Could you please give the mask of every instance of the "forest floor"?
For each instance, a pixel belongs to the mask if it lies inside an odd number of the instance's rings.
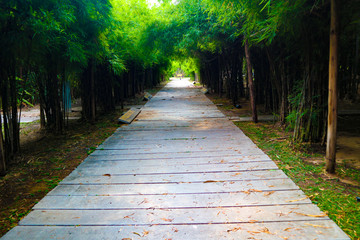
[[[75,103],[73,107],[74,112],[70,114],[70,119],[67,127],[63,134],[50,134],[40,129],[40,125],[38,120],[33,122],[21,123],[20,137],[21,141],[21,151],[16,157],[13,164],[10,165],[6,176],[0,178],[0,237],[16,225],[30,210],[41,199],[63,179],[73,171],[79,164],[120,126],[118,119],[124,111],[126,111],[132,106],[144,105],[143,94],[127,100],[124,104],[124,110],[119,109],[112,113],[103,115],[100,114],[95,124],[84,122],[78,119],[80,117],[79,104]],[[29,118],[38,118],[38,107],[36,107],[23,111],[24,116]],[[163,87],[161,86],[146,91],[153,95]]]
[[[330,175],[325,172],[324,167],[325,147],[318,144],[311,145],[307,144],[291,143],[291,133],[279,125],[275,121],[259,122],[260,123],[234,121],[235,124],[263,150],[305,193],[315,203],[353,239],[360,239],[360,202],[356,200],[360,195],[360,115],[344,115],[339,117],[338,127],[337,156],[337,169],[335,175]],[[251,109],[248,101],[242,101],[239,103],[242,107],[240,109],[233,107],[231,101],[224,98],[220,98],[214,94],[207,94],[208,98],[213,101],[224,114],[230,117],[239,116],[251,116]],[[265,114],[259,105],[258,114],[261,115]]]

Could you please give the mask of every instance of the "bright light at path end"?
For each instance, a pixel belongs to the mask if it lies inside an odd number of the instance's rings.
[[[158,6],[160,5],[158,0],[147,0],[147,3],[149,7]]]
[[[146,0],[149,7],[158,6],[160,6],[159,0]],[[173,5],[177,5],[178,4],[180,0],[171,0],[171,2]]]

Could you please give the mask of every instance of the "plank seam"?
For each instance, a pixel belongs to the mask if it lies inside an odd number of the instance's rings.
[[[160,184],[179,184],[184,183],[188,184],[195,183],[203,183],[207,181],[205,180],[206,181],[202,181],[182,182],[144,182],[124,183],[64,183],[60,182],[59,185],[138,185],[145,184],[143,185]],[[285,178],[281,177],[283,178],[271,178],[251,179],[244,179],[238,180],[240,179],[230,180],[222,180],[216,181],[213,183],[218,183],[218,182],[222,183],[233,182],[239,182],[243,181],[246,182],[253,181],[280,180],[287,180],[290,178]]]
[[[231,222],[208,222],[186,223],[170,223],[148,224],[144,224],[140,223],[132,224],[134,223],[120,224],[79,224],[82,226],[90,226],[94,227],[109,226],[122,226],[126,227],[126,226],[130,227],[139,226],[169,226],[190,225],[190,226],[197,225],[219,225],[248,224],[271,223],[300,222],[318,221],[327,220],[331,220],[330,218],[326,217],[319,219],[303,219],[295,220],[297,219],[289,220],[278,220],[270,221],[272,220],[265,221],[249,222],[245,221]],[[17,225],[22,226],[48,226],[46,227],[53,226],[78,226],[80,225],[72,224],[58,224],[54,225],[48,224],[49,225],[43,224],[22,224],[21,222]]]
[[[180,210],[201,209],[215,209],[236,208],[250,208],[261,207],[282,206],[289,206],[308,205],[312,205],[311,201],[310,203],[305,203],[283,204],[269,204],[255,205],[251,205],[221,206],[222,205],[217,206],[213,206],[193,207],[164,207],[160,208],[156,207],[138,208],[85,208],[35,208],[34,206],[33,210],[42,211],[47,211],[45,210],[54,211],[72,211],[76,210],[83,211],[81,210],[88,211],[99,211],[97,210],[104,211],[127,211],[132,210],[130,211],[143,210],[165,210],[163,211],[170,210]]]
[[[156,193],[148,194],[150,193],[144,194],[140,193],[126,194],[86,194],[82,195],[78,194],[51,194],[51,191],[47,196],[61,197],[72,196],[80,197],[83,196],[108,196],[110,197],[115,196],[113,197],[122,196],[160,196],[169,195],[173,196],[180,195],[199,195],[224,194],[245,193],[245,189],[244,191],[238,191],[218,192],[208,192],[188,193]],[[296,188],[292,188],[294,189],[279,189],[265,190],[257,189],[260,191],[265,193],[267,192],[271,192],[275,191],[276,192],[295,191],[299,191],[303,193],[300,189]]]

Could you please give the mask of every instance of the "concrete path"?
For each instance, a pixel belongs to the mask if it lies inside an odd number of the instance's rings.
[[[211,103],[198,89],[190,88],[190,83],[185,80],[173,80],[149,102],[144,107],[137,119],[132,124],[119,128],[114,135],[109,138],[75,170],[33,208],[32,212],[2,239],[144,239],[200,240],[240,239],[348,239],[341,229],[315,206],[293,182],[248,138]]]

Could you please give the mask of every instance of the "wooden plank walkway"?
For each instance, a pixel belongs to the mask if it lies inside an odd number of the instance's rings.
[[[2,239],[138,239],[179,239],[183,240],[194,239],[297,239],[349,239],[337,225],[318,209],[290,179],[248,138],[211,103],[198,89],[190,88],[190,83],[184,79],[172,81],[145,105],[137,119],[130,125],[119,128],[114,135],[109,138],[75,170],[33,208],[32,212],[19,223],[19,225],[6,234]]]

